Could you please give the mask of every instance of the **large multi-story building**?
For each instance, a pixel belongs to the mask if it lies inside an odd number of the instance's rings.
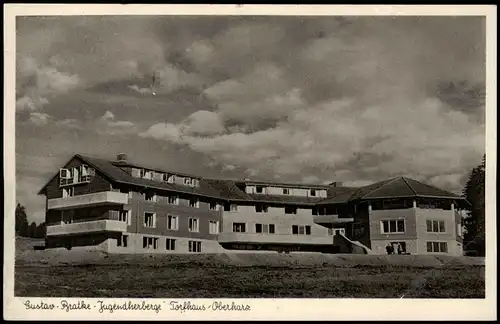
[[[389,245],[398,246],[401,253],[420,254],[433,253],[462,254],[462,218],[460,212],[468,203],[464,198],[406,177],[397,177],[359,188],[347,187],[337,182],[326,185],[311,185],[242,180],[209,179],[197,176],[139,166],[128,161],[125,154],[118,154],[116,160],[110,161],[76,154],[38,193],[46,196],[46,248],[82,248],[117,253],[222,253],[230,251],[312,251],[330,253],[352,253],[385,254]]]

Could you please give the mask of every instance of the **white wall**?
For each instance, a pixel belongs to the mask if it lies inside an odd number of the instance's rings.
[[[233,222],[246,224],[246,233],[255,233],[255,224],[275,224],[275,234],[292,234],[292,225],[307,225],[311,226],[311,235],[324,236],[328,236],[328,229],[320,225],[314,223],[311,209],[297,208],[297,214],[285,214],[285,208],[269,207],[267,213],[257,213],[254,206],[242,206],[240,205],[237,212],[223,211],[223,231],[228,233],[233,231]]]

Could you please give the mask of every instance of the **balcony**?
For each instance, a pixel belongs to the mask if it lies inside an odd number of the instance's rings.
[[[64,210],[68,209],[90,207],[110,205],[123,205],[128,203],[128,196],[126,193],[114,192],[109,191],[107,192],[101,192],[90,194],[67,197],[63,198],[49,199],[47,209],[50,210]]]
[[[354,221],[354,218],[339,217],[338,215],[313,215],[313,219],[314,223],[319,224],[339,224],[350,223]]]
[[[107,232],[125,232],[127,229],[127,225],[125,222],[113,220],[99,220],[97,221],[93,221],[76,223],[68,224],[47,226],[46,231],[46,236],[66,235],[86,233]]]
[[[249,233],[220,233],[217,240],[221,243],[268,243],[291,244],[298,244],[331,245],[333,244],[333,236],[298,235],[290,234],[271,234]]]

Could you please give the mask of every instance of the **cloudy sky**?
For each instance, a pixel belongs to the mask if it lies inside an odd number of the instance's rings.
[[[17,200],[27,207],[30,221],[41,222],[44,217],[44,198],[36,193],[73,154],[79,153],[111,159],[119,152],[127,152],[131,161],[149,166],[215,177],[294,181],[317,183],[336,180],[349,185],[361,185],[399,175],[405,175],[454,191],[460,191],[470,169],[479,163],[484,152],[485,114],[485,27],[483,17],[235,17],[127,16],[61,17],[18,17],[16,45],[16,162]],[[150,87],[154,74],[155,78],[154,96]]]

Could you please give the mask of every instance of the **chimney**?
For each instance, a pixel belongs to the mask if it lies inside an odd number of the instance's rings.
[[[328,185],[335,188],[339,187],[342,187],[343,183],[342,185],[342,182],[336,181],[331,183]]]
[[[117,162],[127,162],[127,154],[125,153],[118,153],[116,158]]]

